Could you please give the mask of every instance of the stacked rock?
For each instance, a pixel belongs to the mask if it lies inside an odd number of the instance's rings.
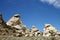
[[[25,37],[29,37],[31,32],[31,30],[30,29],[26,29],[25,32]]]
[[[31,31],[30,36],[38,36],[43,35],[41,33],[43,32],[41,32],[34,26],[33,25]]]
[[[34,26],[32,26],[31,30],[25,27],[27,26],[25,24],[24,26],[21,20],[21,18],[19,14],[15,14],[7,23],[5,23],[2,17],[2,14],[0,12],[0,32],[2,31],[2,33],[1,32],[0,34],[3,34],[3,35],[7,34],[19,37],[24,37],[22,36],[28,37],[37,36],[41,36],[41,35],[46,37],[53,36],[60,36],[60,32],[56,31],[58,30],[50,24],[45,24],[44,27],[44,32],[43,33]],[[2,28],[1,29],[1,27],[2,27]],[[9,28],[10,28],[10,29],[9,30]],[[4,32],[5,33],[3,33],[3,32]]]
[[[23,35],[21,34],[25,35],[25,31],[26,29],[25,25],[23,25],[19,14],[15,14],[6,24],[11,27],[16,29],[15,32],[16,30],[16,35],[21,36],[19,35]],[[18,34],[17,35],[17,33],[18,33]]]
[[[22,24],[21,20],[20,19],[20,15],[19,14],[15,14],[6,24],[12,27],[14,27],[18,29],[20,28],[20,24]],[[17,26],[19,27],[16,27]]]
[[[57,29],[50,24],[45,24],[44,29],[43,36],[48,36],[46,37],[51,36],[55,36],[58,31],[57,30]]]

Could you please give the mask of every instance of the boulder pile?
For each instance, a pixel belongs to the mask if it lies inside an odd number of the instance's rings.
[[[0,12],[0,35],[8,35],[18,37],[26,37],[39,36],[49,37],[50,36],[60,36],[60,32],[58,32],[58,30],[50,24],[45,24],[44,27],[44,31],[42,32],[39,30],[34,26],[33,25],[31,29],[29,29],[23,24],[21,20],[21,16],[19,14],[15,14],[11,19],[10,18],[8,22],[5,22],[2,17],[2,14]]]

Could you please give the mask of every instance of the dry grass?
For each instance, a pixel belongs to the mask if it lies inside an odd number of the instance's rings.
[[[18,37],[6,36],[0,36],[0,40],[60,40],[60,37],[55,37],[57,38],[53,37],[42,37],[44,36],[36,37]]]

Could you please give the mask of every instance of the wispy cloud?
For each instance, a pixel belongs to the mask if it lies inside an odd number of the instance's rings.
[[[60,8],[60,0],[41,0],[39,1],[45,2],[51,4],[56,7],[59,8]]]

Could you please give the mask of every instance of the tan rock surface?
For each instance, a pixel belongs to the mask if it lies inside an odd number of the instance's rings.
[[[43,36],[48,36],[55,35],[57,33],[57,29],[50,24],[45,24],[44,29]]]

